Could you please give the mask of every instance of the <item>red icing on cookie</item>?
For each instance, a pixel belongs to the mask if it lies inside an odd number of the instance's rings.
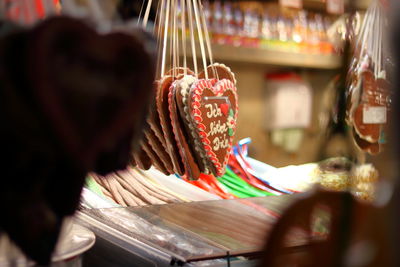
[[[221,105],[220,103],[220,108],[222,112],[225,116],[227,116],[229,111],[229,105],[226,103],[222,103]]]
[[[231,148],[236,127],[236,123],[238,111],[238,99],[235,85],[229,79],[224,79],[215,83],[209,80],[200,80],[192,86],[189,103],[190,112],[193,124],[196,128],[198,134],[198,138],[201,140],[202,148],[211,164],[213,173],[217,176],[223,176]],[[222,111],[227,104],[229,108],[226,114]]]

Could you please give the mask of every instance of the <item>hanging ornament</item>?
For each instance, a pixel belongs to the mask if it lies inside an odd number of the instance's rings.
[[[231,149],[235,131],[238,112],[238,100],[235,76],[227,66],[219,63],[214,63],[207,25],[201,4],[199,0],[160,0],[154,31],[158,38],[158,75],[155,83],[156,95],[148,121],[149,126],[144,135],[148,138],[143,140],[143,151],[147,153],[154,167],[168,174],[179,174],[190,180],[199,178],[202,173],[220,176],[224,174]],[[147,21],[146,13],[151,2],[149,0],[144,17],[139,20],[145,25]],[[188,66],[189,51],[192,56],[192,71]],[[198,71],[202,64],[203,70]],[[148,169],[150,166],[141,164]],[[135,155],[135,159],[141,156]],[[200,56],[198,61],[198,52]]]

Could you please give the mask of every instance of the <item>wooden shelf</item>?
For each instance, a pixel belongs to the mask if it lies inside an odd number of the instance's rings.
[[[326,8],[326,1],[320,0],[304,0],[303,3],[303,7],[306,9],[313,10],[321,12],[325,12]],[[356,10],[366,10],[369,6],[372,1],[373,0],[345,0],[345,5],[348,6],[349,2],[352,1]]]
[[[216,61],[227,62],[235,62],[259,64],[285,66],[320,69],[337,69],[341,67],[342,63],[341,57],[336,55],[307,54],[286,52],[265,49],[251,48],[237,47],[225,45],[220,45],[214,44],[212,47],[213,54]],[[199,50],[197,50],[197,55],[200,56]]]

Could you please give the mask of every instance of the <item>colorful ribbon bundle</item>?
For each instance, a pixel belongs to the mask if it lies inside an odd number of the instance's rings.
[[[233,148],[230,154],[225,174],[223,176],[216,178],[212,175],[201,174],[199,181],[187,181],[197,186],[204,190],[217,195],[225,199],[254,197],[275,196],[295,193],[296,191],[288,189],[276,183],[271,181],[264,175],[258,173],[248,161],[248,146],[251,142],[250,137],[242,140],[235,146]]]

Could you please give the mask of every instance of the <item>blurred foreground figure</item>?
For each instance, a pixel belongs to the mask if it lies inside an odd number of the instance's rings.
[[[57,240],[62,222],[65,217],[73,214],[79,203],[81,190],[87,173],[91,171],[104,175],[109,172],[125,168],[130,160],[131,153],[142,133],[150,99],[153,93],[154,68],[154,42],[139,29],[130,34],[115,32],[101,35],[81,21],[66,17],[49,18],[30,29],[22,29],[8,22],[1,23],[0,56],[0,139],[3,155],[0,167],[2,171],[0,191],[0,232],[6,232],[25,254],[40,264],[48,263]]]

